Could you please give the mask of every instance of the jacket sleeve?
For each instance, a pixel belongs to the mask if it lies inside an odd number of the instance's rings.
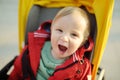
[[[13,68],[14,66],[14,68],[10,74],[8,80],[21,80],[19,79],[23,80],[21,78],[21,72],[22,74],[20,67],[18,67],[22,65],[18,65],[21,63],[19,62],[18,61],[18,57],[15,62]]]
[[[23,78],[22,67],[22,63],[21,59],[22,61],[22,56],[27,47],[26,45],[25,47],[22,51],[22,52],[16,59],[13,66],[13,69],[9,76],[8,80],[22,80]]]
[[[21,79],[20,75],[16,69],[15,67],[14,69],[11,73],[8,79],[9,80],[22,80],[22,77]]]

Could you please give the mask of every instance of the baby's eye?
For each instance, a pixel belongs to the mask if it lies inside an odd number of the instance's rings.
[[[57,31],[62,32],[64,32],[60,29],[56,29]]]
[[[74,33],[70,34],[74,37],[78,37],[78,35]]]

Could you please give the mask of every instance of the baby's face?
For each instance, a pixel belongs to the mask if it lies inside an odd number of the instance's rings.
[[[80,47],[82,42],[83,42],[84,34],[84,32],[87,26],[84,17],[81,16],[78,12],[74,12],[74,13],[67,15],[58,19],[52,24],[51,31],[51,38],[52,50],[52,54],[54,58],[59,59],[65,58],[71,55],[76,52],[76,50]]]

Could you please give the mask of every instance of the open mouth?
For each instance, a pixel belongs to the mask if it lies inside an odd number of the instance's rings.
[[[58,46],[59,50],[63,52],[63,53],[66,52],[67,48],[67,47],[59,44]]]

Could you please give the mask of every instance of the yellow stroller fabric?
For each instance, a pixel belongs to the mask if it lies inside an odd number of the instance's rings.
[[[93,67],[92,76],[92,80],[94,80],[96,75],[97,71],[98,68],[104,51],[108,37],[109,31],[111,24],[112,15],[114,3],[114,0],[19,0],[19,23],[18,21],[19,25],[19,49],[21,50],[24,43],[25,30],[27,18],[28,16],[28,14],[30,10],[33,5],[39,5],[44,7],[51,8],[55,7],[56,8],[68,6],[80,6],[84,5],[90,13],[94,13],[96,18],[97,24],[97,35],[96,40],[94,53],[92,62],[94,66]]]

